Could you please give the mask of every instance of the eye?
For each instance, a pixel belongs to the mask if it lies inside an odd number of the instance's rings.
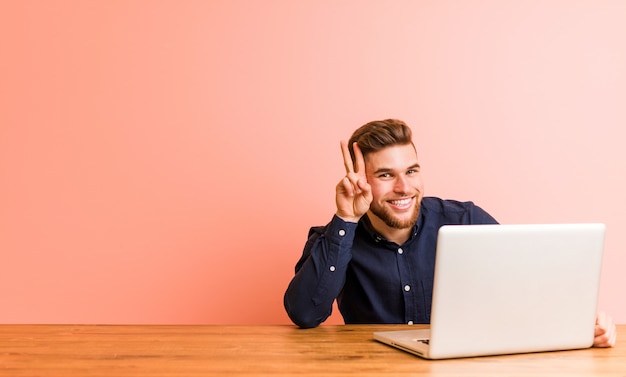
[[[417,164],[416,164],[408,168],[406,174],[409,175],[413,175],[419,173],[420,169],[420,166]]]
[[[382,173],[377,177],[382,178],[390,178],[393,176],[389,173]]]

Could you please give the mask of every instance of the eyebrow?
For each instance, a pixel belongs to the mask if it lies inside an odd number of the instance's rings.
[[[373,174],[377,174],[391,172],[394,170],[390,168],[380,168],[373,172]],[[405,170],[418,169],[420,168],[419,162],[414,164],[406,168]]]

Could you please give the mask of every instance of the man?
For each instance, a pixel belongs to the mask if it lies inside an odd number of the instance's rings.
[[[424,188],[410,128],[400,120],[388,119],[368,123],[356,130],[348,143],[341,142],[346,175],[336,186],[336,213],[327,226],[311,228],[303,254],[296,266],[296,273],[285,294],[284,303],[288,315],[295,324],[303,328],[315,327],[325,321],[331,313],[333,303],[336,298],[345,323],[429,323],[431,307],[437,232],[444,224],[497,224],[496,220],[482,209],[471,202],[461,202],[424,196]],[[598,317],[594,346],[613,346],[615,339],[615,326],[609,317],[602,313]]]

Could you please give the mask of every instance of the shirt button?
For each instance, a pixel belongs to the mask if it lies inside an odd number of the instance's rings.
[[[397,253],[398,251],[398,254],[402,255],[403,253],[403,249],[402,248],[398,248]]]
[[[345,230],[341,229],[340,229],[338,233],[340,237],[341,236],[345,236],[346,232]]]
[[[405,284],[404,289],[406,292],[410,291],[411,288],[410,285],[406,285]]]
[[[330,266],[330,271],[333,272],[336,270],[335,266]]]
[[[408,325],[412,325],[415,323],[412,321],[408,321],[407,325],[408,323]]]

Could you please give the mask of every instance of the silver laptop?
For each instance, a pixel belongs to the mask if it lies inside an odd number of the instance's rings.
[[[454,358],[588,348],[593,342],[605,231],[605,224],[525,224],[521,225],[453,225],[440,227],[438,238],[430,329],[400,330],[374,333],[374,339],[422,357],[430,359]]]

